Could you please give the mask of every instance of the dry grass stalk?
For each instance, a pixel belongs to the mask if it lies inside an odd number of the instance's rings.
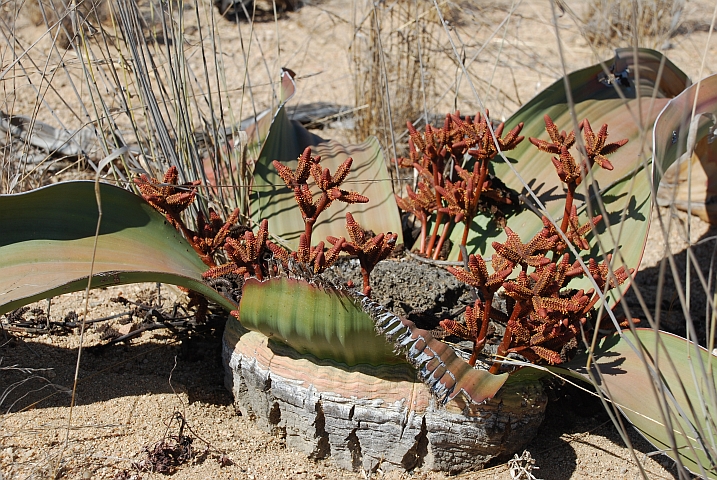
[[[394,146],[397,138],[405,131],[405,119],[431,118],[427,103],[436,97],[436,52],[439,48],[438,40],[442,27],[432,2],[417,2],[413,0],[401,0],[390,4],[381,3],[361,13],[366,16],[355,20],[354,37],[351,49],[356,107],[367,106],[357,112],[354,136],[358,142],[371,135],[376,135],[383,146]],[[394,157],[395,151],[389,151]]]

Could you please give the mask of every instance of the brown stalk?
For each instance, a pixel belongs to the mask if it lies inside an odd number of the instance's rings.
[[[443,219],[443,212],[437,210],[435,225],[427,246],[425,252],[428,257],[430,257],[438,235],[438,231]],[[440,185],[439,180],[443,177],[438,175],[437,170],[434,165],[433,177],[434,187],[437,185]],[[442,197],[436,188],[435,192],[436,204],[439,207],[442,203]],[[435,250],[440,250],[440,247]]]
[[[483,315],[484,320],[481,325],[481,328],[476,337],[472,353],[468,363],[472,366],[475,366],[477,360],[477,356],[482,352],[485,346],[492,306],[492,295],[490,299],[486,296],[486,300],[484,304]],[[487,293],[483,294],[487,295]]]
[[[476,192],[470,194],[476,197],[468,200],[472,203],[475,202],[476,206],[480,199],[487,176],[488,170],[488,160],[484,158],[481,162],[478,181],[476,188]],[[461,245],[466,246],[468,237],[475,212],[471,214],[466,216],[463,233],[461,241]],[[459,251],[458,261],[463,261],[463,252]],[[471,192],[471,186],[469,182],[467,191]]]
[[[431,258],[434,260],[438,260],[441,251],[442,251],[445,241],[448,237],[449,234],[452,229],[452,223],[449,222],[445,224],[440,237],[436,246],[433,254]]]
[[[567,192],[565,200],[564,211],[563,218],[561,224],[561,230],[563,233],[567,233],[569,224],[569,219],[571,211],[573,206],[574,196],[576,189],[577,185],[573,182],[567,184]]]
[[[496,355],[499,357],[504,357],[507,353],[512,338],[511,323],[516,323],[521,311],[521,307],[520,303],[516,303],[506,326],[505,333],[497,349]],[[488,371],[493,374],[498,374],[501,366],[503,362],[495,361],[494,362]]]

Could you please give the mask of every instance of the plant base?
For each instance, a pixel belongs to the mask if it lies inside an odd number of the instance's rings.
[[[265,430],[284,438],[288,447],[301,451],[316,459],[330,458],[343,468],[368,471],[400,469],[409,471],[419,467],[453,473],[481,468],[494,457],[511,455],[520,450],[534,437],[544,417],[547,397],[539,383],[508,385],[493,399],[482,405],[469,404],[454,399],[445,407],[438,406],[424,385],[416,380],[416,374],[408,365],[364,366],[348,367],[308,358],[285,346],[272,342],[263,334],[245,331],[236,320],[229,319],[223,341],[223,358],[225,366],[225,385],[232,392],[242,414],[254,420]]]

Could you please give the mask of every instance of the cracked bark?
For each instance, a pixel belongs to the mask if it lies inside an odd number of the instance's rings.
[[[274,344],[261,334],[241,332],[231,321],[225,332],[223,354],[226,369],[225,384],[232,391],[241,414],[251,414],[263,430],[285,437],[287,447],[300,451],[313,458],[329,458],[345,469],[370,472],[380,468],[384,471],[395,469],[410,471],[418,467],[455,473],[480,468],[497,456],[509,455],[522,449],[534,436],[544,416],[547,397],[539,383],[506,386],[497,397],[481,405],[452,401],[445,407],[437,406],[426,387],[415,378],[415,374],[405,367],[395,367],[397,371],[376,367],[345,368],[325,361],[308,360],[286,346]],[[371,368],[378,369],[380,377],[372,374]]]

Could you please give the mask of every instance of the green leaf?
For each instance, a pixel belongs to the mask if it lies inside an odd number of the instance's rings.
[[[634,426],[657,448],[664,451],[674,459],[679,455],[680,461],[693,472],[717,479],[717,393],[715,389],[717,378],[717,357],[698,345],[678,336],[645,328],[605,338],[594,352],[595,360],[591,368],[598,387],[615,403]],[[585,367],[572,369],[572,373],[593,383]],[[662,395],[658,392],[664,388],[666,395]],[[597,375],[598,368],[602,376]]]
[[[717,123],[717,75],[713,75],[696,83],[668,103],[657,120],[655,126],[654,147],[655,156],[654,183],[658,185],[657,202],[660,206],[672,206],[698,215],[710,223],[717,223],[717,206],[714,202],[717,192],[717,141],[715,141],[715,127]]]
[[[261,156],[264,149],[282,149],[282,145],[265,145],[273,125],[277,124],[275,128],[287,128],[286,132],[275,135],[275,138],[281,138],[291,144],[284,147],[290,150],[302,149],[300,145],[304,143],[308,145],[321,140],[318,136],[312,134],[298,124],[289,121],[284,110],[285,103],[294,96],[296,89],[295,83],[289,72],[282,72],[279,90],[279,103],[275,110],[268,110],[257,117],[255,122],[245,130],[248,138],[247,149],[253,164],[257,163]],[[277,121],[277,117],[283,113],[283,120]]]
[[[303,280],[274,278],[263,282],[252,279],[245,283],[239,310],[241,326],[263,333],[271,339],[284,343],[301,353],[346,365],[393,365],[408,361],[417,368],[419,374],[441,401],[446,402],[462,393],[477,403],[495,395],[508,378],[507,374],[493,375],[486,371],[474,369],[456,355],[451,347],[433,338],[428,331],[417,328],[412,322],[398,317],[359,293],[315,286]],[[397,355],[397,351],[405,352],[405,358]],[[378,335],[377,330],[386,336]]]
[[[251,208],[253,220],[268,219],[270,232],[293,250],[297,249],[299,236],[304,230],[305,226],[292,191],[288,189],[272,165],[273,160],[279,160],[292,169],[296,168],[297,158],[307,146],[312,146],[312,154],[322,156],[321,165],[333,172],[348,156],[354,159],[351,171],[344,184],[346,190],[357,191],[370,199],[369,203],[348,205],[341,202],[334,202],[320,217],[313,230],[314,244],[327,236],[346,237],[345,214],[348,210],[364,229],[386,233],[391,232],[399,234],[397,242],[402,244],[402,232],[400,219],[391,184],[391,180],[383,153],[377,139],[373,136],[360,145],[342,145],[337,142],[324,140],[308,131],[297,122],[290,121],[284,108],[286,103],[281,103],[274,117],[268,134],[255,165]],[[294,91],[285,85],[283,97],[288,100]],[[282,85],[292,78],[284,72],[282,79]]]
[[[582,222],[587,221],[587,206],[584,202],[586,192],[593,201],[599,196],[608,214],[609,228],[604,224],[599,228],[600,240],[607,254],[617,245],[620,251],[614,269],[623,265],[636,269],[642,256],[649,225],[650,211],[650,176],[644,169],[650,154],[642,148],[650,145],[650,131],[655,118],[668,101],[686,87],[688,79],[678,68],[658,52],[641,48],[635,57],[632,49],[620,49],[613,60],[606,62],[607,68],[618,76],[618,80],[611,80],[599,64],[572,73],[567,76],[578,122],[586,117],[596,131],[606,122],[609,126],[608,142],[628,138],[629,142],[610,157],[614,170],[608,171],[595,167],[593,177],[598,189],[585,190],[591,181],[584,182],[578,189],[576,201]],[[534,98],[506,121],[506,131],[524,121],[522,133],[526,138],[516,149],[505,153],[518,175],[503,161],[495,161],[494,173],[511,188],[521,193],[531,207],[507,218],[507,224],[526,242],[542,229],[543,225],[535,202],[523,185],[521,178],[530,186],[552,217],[559,221],[563,214],[564,190],[551,162],[551,155],[540,151],[527,141],[528,137],[547,139],[543,117],[547,113],[561,130],[571,131],[574,127],[566,92],[564,79],[560,79]],[[490,257],[494,252],[492,242],[505,240],[507,236],[483,215],[475,219],[467,244],[468,251]],[[454,228],[451,237],[454,246],[449,259],[457,259],[462,228]],[[593,258],[601,262],[603,255],[595,238],[589,237]],[[590,288],[586,279],[577,279],[570,285],[576,288]],[[592,211],[600,213],[598,202],[591,201]],[[625,98],[620,98],[615,83],[619,84]],[[656,81],[661,70],[661,82]],[[647,142],[640,141],[646,134]],[[635,84],[638,73],[640,81]]]
[[[56,184],[25,193],[0,196],[0,315],[28,303],[52,296],[86,289],[91,266],[98,212],[93,182],[69,182]],[[204,295],[228,309],[236,308],[233,304],[201,281],[201,273],[207,269],[191,247],[171,225],[144,200],[130,192],[108,184],[99,184],[103,213],[97,245],[92,286],[96,287],[139,282],[164,282],[186,287]]]
[[[320,359],[329,359],[348,365],[366,363],[374,365],[384,363],[390,364],[406,362],[393,352],[393,348],[382,336],[378,336],[371,318],[353,303],[350,298],[338,292],[332,294],[305,281],[276,278],[263,282],[252,279],[246,281],[240,303],[240,323],[248,329],[261,332],[269,338],[288,344],[300,353],[308,353]]]

